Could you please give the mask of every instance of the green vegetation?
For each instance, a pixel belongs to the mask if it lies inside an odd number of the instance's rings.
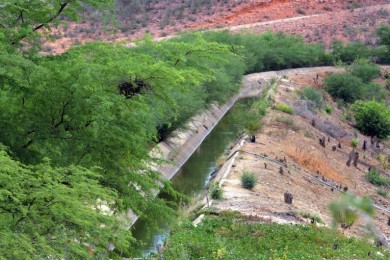
[[[292,107],[282,102],[283,103],[278,103],[274,105],[275,109],[291,115],[295,113],[294,112]]]
[[[333,110],[334,109],[330,106],[329,105],[325,106],[325,112],[329,114],[332,114]]]
[[[390,108],[386,107],[385,103],[380,103],[373,100],[371,101],[357,101],[353,104],[352,109],[356,122],[356,128],[365,134],[372,136],[376,136],[379,138],[386,138],[390,133]]]
[[[361,79],[349,74],[331,74],[324,80],[325,90],[336,99],[340,99],[348,103],[353,102],[364,97],[365,91],[365,85]]]
[[[243,54],[246,66],[246,73],[250,73],[273,70],[278,70],[292,68],[326,65],[330,65],[332,61],[331,55],[326,54],[321,46],[317,44],[306,44],[302,37],[288,36],[282,33],[275,34],[271,32],[267,32],[259,35],[248,33],[231,34],[227,31],[220,31],[216,32],[204,32],[205,40],[226,44],[233,46],[233,52]],[[241,45],[244,48],[236,48]]]
[[[84,6],[100,7],[105,14],[113,1],[81,0],[63,1],[27,1],[2,1],[0,20],[0,182],[1,252],[8,258],[119,258],[121,254],[132,255],[131,246],[135,241],[117,216],[130,210],[154,224],[175,214],[174,204],[154,195],[162,187],[173,198],[178,197],[169,184],[151,166],[162,162],[150,156],[150,149],[173,130],[182,127],[188,119],[213,103],[223,103],[239,90],[243,73],[330,64],[332,57],[324,52],[320,45],[306,44],[302,38],[268,32],[261,35],[244,33],[232,35],[226,32],[189,33],[168,41],[155,42],[146,36],[134,49],[111,43],[95,43],[75,46],[59,56],[40,55],[40,31],[59,22],[55,19],[60,15],[64,20],[81,18],[77,15]],[[243,124],[247,131],[253,133],[261,127],[260,120],[269,105],[268,101],[261,99],[252,104]],[[142,12],[151,1],[131,1],[130,6]],[[136,23],[145,26],[149,17],[137,17]]]
[[[376,251],[380,251],[386,258],[390,257],[389,253],[377,248],[373,245],[367,242],[353,238],[347,238],[336,231],[325,228],[320,228],[313,225],[308,226],[296,225],[262,224],[256,223],[252,220],[233,212],[224,212],[219,216],[207,216],[196,228],[189,222],[184,222],[172,231],[172,235],[167,244],[167,248],[164,252],[164,259],[318,259],[366,259],[368,252],[372,252],[371,255],[377,257]],[[339,244],[337,250],[332,249],[335,243]]]
[[[320,109],[323,105],[323,94],[318,90],[313,88],[307,87],[304,88],[304,89],[298,92],[299,96],[304,99],[312,101],[315,104],[316,108]]]
[[[353,139],[352,138],[351,145],[355,150],[357,148],[359,144],[359,140],[357,139]]]
[[[337,200],[332,202],[329,206],[332,215],[334,228],[338,224],[340,224],[342,228],[348,228],[352,226],[359,216],[359,212],[371,217],[374,215],[374,209],[371,198],[367,197],[357,198],[359,197],[354,197],[348,194],[344,194]]]
[[[351,74],[352,75],[361,79],[364,83],[368,83],[372,80],[379,77],[381,74],[380,69],[378,65],[373,63],[366,59],[358,59],[353,62],[349,68],[348,68]]]
[[[311,214],[307,212],[302,211],[299,211],[295,213],[297,213],[297,214],[302,216],[304,218],[310,219],[317,223],[324,224],[324,223],[320,217],[316,215]]]
[[[365,176],[368,181],[373,184],[377,186],[389,186],[390,184],[390,179],[387,178],[383,176],[380,176],[378,171],[375,169],[370,169],[370,170]]]
[[[211,188],[210,186],[211,194],[211,198],[214,199],[222,199],[223,195],[223,190],[220,186],[218,182],[214,183],[212,183]]]
[[[377,194],[378,194],[385,198],[388,198],[389,192],[387,190],[380,188],[377,189]]]
[[[252,172],[244,171],[244,172],[241,176],[241,184],[243,188],[248,189],[253,189],[256,184],[258,180],[257,176],[253,173]]]
[[[291,129],[295,131],[298,131],[300,128],[291,118],[287,117],[276,117],[275,120],[277,122],[284,124]]]

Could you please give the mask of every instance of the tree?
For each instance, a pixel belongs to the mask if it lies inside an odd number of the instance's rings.
[[[52,168],[49,161],[33,166],[24,165],[12,159],[2,148],[0,154],[0,231],[2,238],[0,244],[0,257],[21,259],[54,257],[63,258],[79,258],[88,259],[93,255],[97,257],[114,256],[116,251],[112,252],[108,251],[108,245],[113,243],[118,250],[127,250],[128,246],[133,240],[123,223],[112,214],[115,210],[116,192],[100,185],[99,181],[101,177],[99,168],[94,171],[85,168],[73,166]]]
[[[356,122],[356,128],[366,134],[370,136],[376,136],[381,139],[383,139],[390,135],[390,110],[384,103],[380,103],[376,101],[372,100],[373,101],[358,101],[353,104],[352,108]]]
[[[103,7],[107,8],[108,5],[112,4],[112,0],[66,0],[62,1],[48,0],[31,0],[27,1],[19,0],[3,0],[1,4],[0,15],[0,32],[4,32],[10,43],[17,44],[23,39],[27,37],[31,39],[34,33],[38,32],[40,30],[49,29],[54,24],[58,24],[58,17],[67,18],[74,20],[76,20],[81,9],[87,5],[95,7]]]

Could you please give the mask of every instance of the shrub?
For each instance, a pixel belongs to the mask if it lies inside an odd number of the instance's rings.
[[[296,124],[295,124],[293,120],[291,118],[283,117],[276,117],[275,120],[277,122],[285,124],[286,126],[295,131],[297,131],[301,128]]]
[[[332,53],[335,60],[336,61],[341,61],[350,64],[355,60],[358,58],[367,58],[371,55],[369,47],[360,42],[349,43],[345,45],[344,46],[342,42],[337,42],[332,45],[333,52]]]
[[[387,198],[388,196],[388,191],[380,188],[378,189],[377,190],[377,194],[381,195],[382,197]]]
[[[285,113],[293,115],[291,114],[295,113],[293,112],[293,108],[284,103],[279,103],[275,105],[275,109],[281,111]]]
[[[387,79],[386,82],[386,86],[385,84],[386,89],[390,91],[390,79]]]
[[[380,84],[375,82],[371,82],[365,86],[365,93],[364,100],[373,100],[380,101],[385,99],[386,97],[386,91],[382,88]]]
[[[311,101],[315,104],[316,108],[321,108],[323,104],[323,96],[321,92],[321,91],[318,90],[313,88],[307,87],[305,87],[302,91],[298,92],[302,99],[303,98]]]
[[[355,61],[354,62],[349,68],[351,75],[353,75],[361,79],[363,82],[367,83],[371,81],[371,80],[380,76],[381,74],[380,69],[378,65],[373,63],[366,59],[359,59]]]
[[[381,176],[380,176],[378,171],[374,169],[371,169],[365,176],[368,181],[373,184],[377,186],[386,186],[390,184],[390,180],[388,178]]]
[[[351,145],[353,148],[357,148],[359,144],[359,140],[358,139],[354,139],[351,141]]]
[[[218,182],[211,184],[211,198],[214,199],[222,199],[223,195],[223,191],[221,187],[219,186],[219,182]]]
[[[328,104],[325,108],[325,112],[329,114],[332,114],[333,110],[334,109],[330,106]]]
[[[385,103],[380,103],[373,100],[371,101],[359,101],[355,102],[352,106],[352,110],[356,121],[356,128],[365,134],[372,136],[376,136],[381,139],[383,139],[390,135],[390,109],[386,107]]]
[[[347,103],[351,103],[359,99],[362,99],[364,96],[365,85],[361,79],[355,76],[348,74],[331,74],[326,78],[324,82],[325,88],[333,97],[337,99],[341,99]]]
[[[256,185],[257,181],[257,176],[253,173],[245,171],[244,172],[241,177],[241,181],[242,187],[243,187],[247,189],[251,189]]]

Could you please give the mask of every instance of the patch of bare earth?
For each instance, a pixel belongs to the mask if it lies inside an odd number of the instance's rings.
[[[272,108],[263,120],[263,130],[256,134],[256,143],[247,142],[241,149],[266,156],[267,159],[241,152],[223,183],[224,199],[215,202],[214,206],[222,210],[235,210],[247,215],[270,221],[282,223],[303,223],[310,220],[302,217],[298,212],[303,212],[318,216],[324,221],[327,226],[331,226],[332,219],[328,209],[329,203],[339,197],[341,193],[336,189],[332,189],[329,185],[345,190],[357,196],[369,196],[373,198],[375,204],[390,211],[390,201],[376,193],[377,187],[369,183],[364,176],[367,172],[369,167],[374,167],[380,170],[382,174],[389,176],[389,170],[383,169],[377,158],[378,154],[389,155],[390,151],[381,145],[380,149],[368,145],[366,152],[361,148],[365,139],[370,145],[370,139],[360,134],[348,123],[340,120],[344,112],[327,96],[326,104],[332,106],[334,112],[330,115],[323,111],[311,112],[306,106],[304,101],[300,101],[297,91],[307,86],[322,89],[322,80],[329,73],[325,71],[307,71],[287,74],[287,79],[282,79],[273,97],[276,103],[284,102],[295,108],[296,114],[290,115]],[[384,235],[390,238],[390,227],[387,223],[390,214],[377,210],[374,222]],[[352,149],[351,141],[356,135],[360,142],[358,149],[360,159],[357,167],[345,165]],[[245,171],[254,173],[258,178],[258,182],[252,191],[242,188],[240,178]],[[366,233],[363,223],[357,223],[344,233],[360,236]],[[293,196],[293,204],[285,204],[284,199],[284,192],[290,192]],[[319,138],[325,138],[325,147],[321,146],[319,142]]]
[[[382,23],[388,24],[390,20],[389,13],[390,13],[389,0],[262,0],[242,0],[214,1],[211,7],[203,6],[196,13],[192,12],[190,7],[180,8],[180,1],[165,1],[149,6],[148,13],[137,13],[127,16],[122,13],[118,20],[121,28],[104,29],[102,19],[88,12],[81,23],[70,23],[57,29],[54,41],[45,43],[44,52],[49,53],[62,53],[73,44],[93,41],[128,42],[142,37],[149,32],[154,38],[170,36],[180,32],[191,30],[224,28],[234,31],[245,29],[258,33],[268,30],[303,36],[307,42],[320,42],[328,46],[335,40],[350,41],[360,40],[364,42],[372,44],[376,42],[374,31]],[[182,10],[179,16],[175,14],[178,9]],[[145,20],[142,24],[139,20]]]

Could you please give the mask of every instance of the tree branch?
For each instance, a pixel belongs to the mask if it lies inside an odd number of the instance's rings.
[[[35,27],[34,26],[33,32],[34,32],[38,30],[44,26],[50,23],[55,19],[63,12],[65,8],[68,4],[68,2],[66,2],[61,4],[59,9],[56,14],[52,16],[49,20],[44,23],[41,24]]]

